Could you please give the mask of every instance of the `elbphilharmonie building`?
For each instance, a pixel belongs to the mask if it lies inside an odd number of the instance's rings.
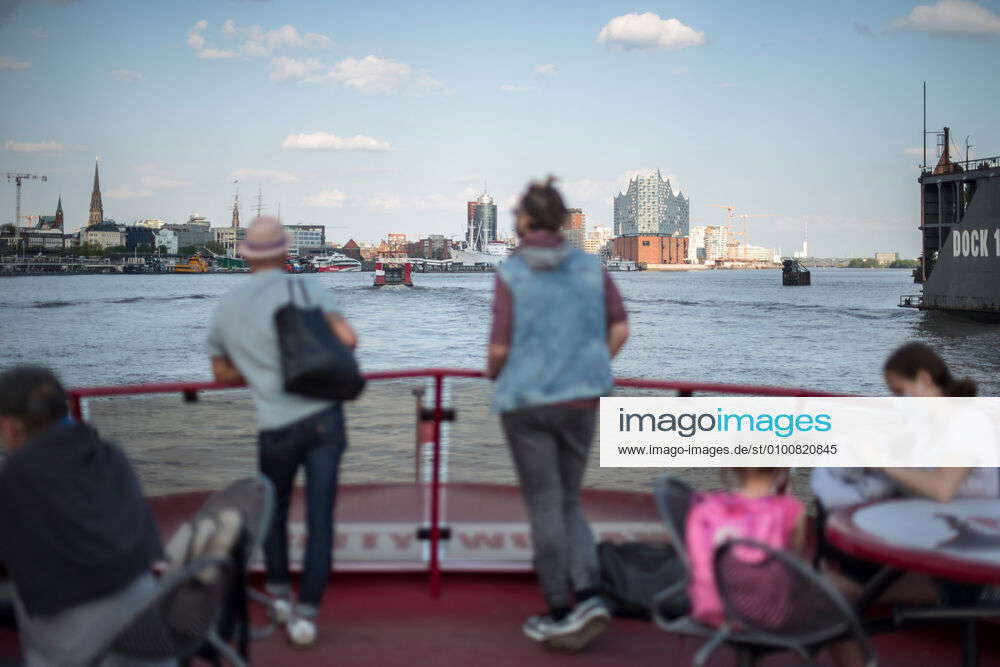
[[[672,236],[689,236],[689,199],[679,191],[675,196],[669,181],[662,178],[660,171],[656,170],[645,176],[638,176],[630,180],[627,191],[614,196],[614,233],[616,237],[625,236],[653,235]]]

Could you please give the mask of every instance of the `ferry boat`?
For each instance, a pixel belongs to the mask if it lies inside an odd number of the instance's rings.
[[[313,259],[314,264],[318,272],[350,272],[361,271],[362,266],[360,261],[340,253],[330,253],[330,254],[318,256]]]
[[[175,265],[174,272],[187,274],[194,273],[209,273],[209,264],[207,260],[200,256],[191,256],[186,263]]]
[[[581,654],[566,656],[546,651],[520,634],[523,619],[544,607],[532,570],[530,534],[519,489],[515,485],[464,482],[455,460],[474,443],[449,440],[448,422],[459,419],[448,397],[462,397],[451,389],[484,380],[479,370],[425,368],[367,373],[370,386],[405,384],[415,385],[416,409],[401,405],[400,418],[409,422],[414,444],[414,474],[411,480],[342,484],[337,493],[335,555],[331,582],[318,617],[318,643],[308,650],[295,649],[279,631],[252,641],[252,665],[302,667],[339,664],[393,666],[431,665],[616,667],[620,665],[689,665],[704,641],[665,632],[646,620],[619,618]],[[584,489],[583,507],[599,541],[661,541],[667,538],[649,490],[633,487],[629,490]],[[873,637],[881,666],[959,665],[960,634],[938,625]],[[232,395],[235,387],[208,382],[81,388],[69,390],[71,413],[78,419],[87,419],[96,401],[140,397],[145,415],[157,397],[176,405],[177,395],[193,410],[202,394]],[[824,395],[804,389],[630,379],[616,379],[617,386],[687,396],[694,393],[793,396]],[[212,491],[206,490],[152,496],[151,506],[164,540],[196,513]],[[301,573],[305,516],[303,493],[295,490],[289,523],[292,570]],[[980,665],[1000,666],[1000,635],[985,624],[980,635]],[[18,660],[18,639],[15,629],[0,624],[0,664]],[[259,557],[250,561],[250,585],[263,588],[263,568]],[[803,664],[797,655],[777,654],[764,662],[777,667]],[[736,664],[734,655],[723,646],[709,664],[719,667]],[[252,625],[266,625],[266,614],[261,605],[251,604]],[[403,421],[386,439],[408,432]]]
[[[413,286],[412,277],[412,263],[407,261],[405,262],[386,260],[378,260],[375,265],[374,280],[373,287],[379,287],[395,285]]]
[[[640,270],[640,266],[635,261],[620,259],[622,258],[610,258],[605,263],[605,267],[607,271],[635,271]]]

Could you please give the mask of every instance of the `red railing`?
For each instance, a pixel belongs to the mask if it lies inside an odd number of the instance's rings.
[[[483,378],[486,374],[476,369],[422,368],[409,370],[368,372],[364,375],[368,381],[431,378],[434,384],[433,408],[425,413],[431,417],[432,425],[431,431],[433,448],[432,457],[429,528],[426,534],[430,545],[428,568],[431,596],[438,597],[441,591],[441,571],[439,557],[439,548],[442,537],[441,514],[441,426],[446,413],[443,403],[444,379],[449,378]],[[690,397],[696,392],[753,395],[799,397],[825,397],[843,395],[812,390],[774,386],[651,380],[628,378],[615,378],[616,386],[622,387],[676,392],[678,396]],[[68,390],[71,414],[78,420],[84,420],[83,400],[89,398],[149,394],[181,394],[186,401],[196,401],[200,392],[246,388],[241,384],[225,384],[213,382],[163,383],[79,388]]]

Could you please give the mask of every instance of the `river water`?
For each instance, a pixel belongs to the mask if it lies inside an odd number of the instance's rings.
[[[983,396],[1000,394],[1000,325],[981,324],[940,313],[924,313],[896,307],[899,295],[917,292],[906,270],[816,269],[810,287],[781,287],[780,271],[621,272],[613,275],[624,297],[632,335],[614,366],[618,376],[795,386],[868,395],[885,395],[879,367],[888,353],[903,342],[921,339],[937,348],[959,376],[968,375],[980,383]],[[210,380],[204,342],[210,317],[222,294],[248,279],[248,275],[200,275],[0,277],[0,366],[31,362],[52,366],[69,386]],[[437,366],[478,368],[483,367],[494,276],[486,274],[415,274],[416,288],[371,288],[371,273],[312,274],[301,278],[327,285],[360,335],[359,358],[365,370]],[[254,469],[252,408],[245,392],[224,392],[187,406],[175,397],[91,401],[91,415],[102,431],[121,442],[136,460],[149,493],[215,486]],[[375,383],[349,411],[351,450],[345,459],[344,481],[409,481],[414,476],[414,390],[424,384],[417,380]],[[460,416],[450,428],[449,478],[458,481],[512,482],[510,462],[494,418],[487,412],[489,385],[480,379],[452,382],[448,393]],[[595,463],[587,478],[593,486],[633,488],[649,483],[656,470],[600,470]],[[688,473],[701,481],[716,479],[716,472]]]

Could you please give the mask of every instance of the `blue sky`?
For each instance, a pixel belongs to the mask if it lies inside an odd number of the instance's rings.
[[[991,70],[1000,57],[1000,0],[943,0],[821,3],[792,1],[588,2],[264,2],[258,1],[141,3],[109,0],[0,0],[0,169],[47,174],[48,182],[25,185],[23,214],[51,214],[61,192],[69,229],[85,223],[95,156],[100,155],[105,214],[123,223],[150,217],[178,223],[197,211],[219,225],[228,223],[235,177],[239,176],[245,220],[259,185],[268,211],[291,223],[326,223],[331,240],[376,240],[388,232],[461,234],[467,200],[487,183],[509,225],[508,209],[529,178],[557,174],[570,204],[583,208],[591,224],[610,224],[612,194],[633,172],[657,167],[691,198],[691,224],[722,224],[726,212],[710,204],[735,205],[739,212],[769,215],[749,220],[749,242],[792,250],[808,223],[811,251],[820,256],[869,255],[877,249],[917,255],[917,171],[921,124],[921,81],[929,82],[928,127],[952,126],[957,146],[970,134],[974,156],[1000,155],[1000,89]],[[0,195],[0,220],[14,217],[14,186],[5,183]]]

